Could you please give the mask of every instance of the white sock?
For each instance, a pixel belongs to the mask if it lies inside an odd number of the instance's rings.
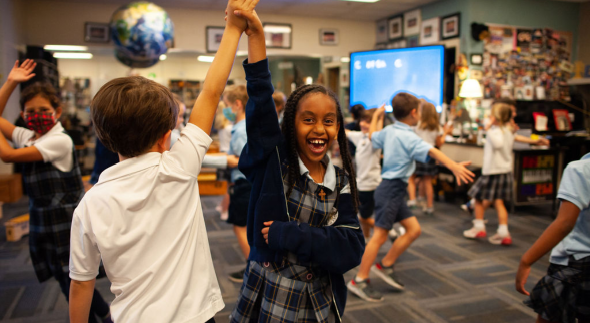
[[[505,236],[509,235],[508,228],[509,227],[505,224],[500,224],[498,227],[497,233],[501,236]]]
[[[355,276],[354,281],[355,279],[355,282],[359,283],[365,280],[362,279],[359,279],[358,276]]]
[[[407,205],[410,206],[415,206],[416,204],[416,200],[408,200]]]
[[[473,221],[474,227],[478,229],[485,230],[485,224],[483,219],[474,219]]]

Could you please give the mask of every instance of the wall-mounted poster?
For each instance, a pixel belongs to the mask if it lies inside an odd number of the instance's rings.
[[[338,45],[339,41],[339,33],[338,29],[327,28],[323,28],[321,29],[320,30],[320,45],[330,45],[335,46],[333,45]]]
[[[387,19],[383,19],[376,22],[376,43],[382,43],[387,42],[388,38],[388,23]]]
[[[290,24],[270,23],[263,23],[263,29],[265,34],[266,44],[267,48],[291,49],[292,31],[292,27]]]
[[[388,20],[389,40],[395,40],[402,37],[403,35],[403,16],[399,16],[391,18]]]
[[[403,19],[404,23],[403,33],[405,37],[413,35],[416,35],[420,33],[421,19],[421,12],[420,8],[415,10],[404,13]]]
[[[415,47],[419,46],[419,36],[417,35],[413,36],[411,36],[407,38],[407,47]]]
[[[448,39],[455,38],[460,36],[460,13],[455,13],[455,14],[444,17],[441,20],[441,39],[445,40]]]
[[[432,18],[424,21],[422,23],[420,37],[420,45],[427,45],[437,43],[439,40],[439,32],[440,20],[437,16],[436,18]]]
[[[207,26],[206,29],[206,48],[207,52],[212,53],[216,52],[219,48],[221,41],[225,28],[223,27]]]

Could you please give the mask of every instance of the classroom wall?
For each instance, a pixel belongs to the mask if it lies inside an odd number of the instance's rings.
[[[355,21],[279,15],[261,14],[262,22],[290,23],[293,28],[293,36],[292,49],[275,49],[269,50],[269,54],[317,56],[348,56],[349,52],[371,49],[375,42],[374,23],[370,21]],[[84,22],[109,22],[111,15],[119,6],[115,4],[92,2],[75,3],[50,0],[26,0],[27,12],[25,25],[26,43],[31,45],[58,44],[87,45],[84,41]],[[163,6],[170,16],[175,25],[175,39],[176,47],[186,50],[205,52],[205,26],[224,26],[224,12],[209,11],[181,8],[169,8]],[[340,44],[336,46],[319,46],[319,28],[337,28],[340,32]],[[245,51],[247,43],[243,41],[240,49]]]
[[[577,59],[585,63],[586,64],[590,64],[590,19],[588,19],[590,16],[590,2],[585,2],[580,4],[579,13],[578,40],[577,38],[578,44]]]

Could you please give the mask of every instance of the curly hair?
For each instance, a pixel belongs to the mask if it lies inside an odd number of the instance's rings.
[[[298,107],[301,101],[308,95],[314,93],[319,93],[327,95],[335,102],[337,113],[337,121],[340,126],[337,137],[344,169],[348,175],[355,212],[358,212],[358,191],[356,181],[356,174],[353,165],[352,158],[349,151],[345,130],[343,126],[344,122],[339,102],[337,96],[333,92],[321,85],[315,84],[310,85],[303,85],[292,92],[287,101],[284,110],[284,117],[282,125],[282,132],[284,137],[288,153],[288,190],[285,195],[289,197],[299,177],[300,171],[298,159],[295,119]]]

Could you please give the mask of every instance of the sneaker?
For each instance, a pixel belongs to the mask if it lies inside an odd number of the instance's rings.
[[[463,204],[459,207],[464,211],[470,213],[471,213],[471,211],[468,205],[467,204]]]
[[[245,273],[245,269],[243,269],[237,272],[231,273],[228,276],[229,280],[236,283],[243,283],[243,278]]]
[[[220,219],[223,221],[227,221],[228,217],[228,211],[224,211],[226,212],[221,212],[220,215]]]
[[[395,228],[393,228],[388,232],[388,236],[391,242],[394,242],[399,236],[399,235]]]
[[[432,216],[434,213],[434,208],[432,207],[429,208],[427,207],[423,209],[424,214],[428,216]]]
[[[380,262],[371,267],[371,271],[388,284],[394,288],[399,291],[403,291],[405,288],[403,284],[399,280],[395,274],[392,267],[387,268],[382,266]]]
[[[484,227],[484,229],[476,228],[475,226],[470,229],[463,232],[464,237],[470,239],[484,238],[488,235],[487,234]]]
[[[415,209],[418,208],[418,205],[416,200],[408,200],[407,202],[407,206],[411,209]]]
[[[379,302],[383,300],[381,293],[373,289],[370,283],[370,279],[366,279],[360,282],[356,282],[354,278],[348,282],[347,285],[348,290],[360,298],[366,301],[373,302]]]
[[[501,245],[508,246],[512,244],[512,240],[510,235],[502,236],[500,234],[496,233],[491,237],[487,240],[492,244],[497,245]]]

